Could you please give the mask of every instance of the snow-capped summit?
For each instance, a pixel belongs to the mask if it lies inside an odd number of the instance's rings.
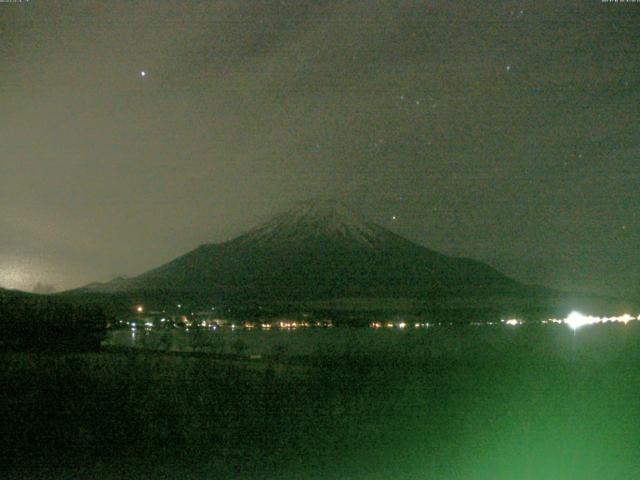
[[[264,246],[269,245],[285,245],[298,244],[303,245],[308,242],[327,241],[334,241],[343,244],[347,242],[359,247],[374,248],[397,238],[394,234],[371,222],[339,201],[331,200],[301,202],[263,224],[251,230],[234,241],[243,244],[251,243]]]

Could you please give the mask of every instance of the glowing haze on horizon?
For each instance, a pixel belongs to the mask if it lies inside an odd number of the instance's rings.
[[[403,2],[395,7],[381,2],[142,1],[121,2],[19,2],[0,5],[0,90],[3,100],[0,127],[0,287],[66,289],[152,269],[204,243],[227,240],[300,200],[321,196],[337,198],[399,234],[442,253],[476,258],[521,281],[565,289],[627,295],[638,290],[640,275],[640,170],[637,165],[640,152],[640,10],[633,4],[590,2]]]

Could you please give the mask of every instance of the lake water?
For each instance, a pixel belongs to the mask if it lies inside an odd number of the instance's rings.
[[[0,365],[0,383],[7,386],[0,422],[3,427],[2,451],[11,459],[26,454],[35,467],[53,470],[30,475],[18,461],[12,477],[3,472],[2,478],[92,478],[278,479],[521,480],[610,480],[639,478],[640,376],[640,322],[584,326],[574,330],[567,325],[453,325],[424,328],[305,328],[293,330],[163,328],[111,330],[105,345],[146,349],[138,354],[128,350],[86,354],[6,354]],[[152,349],[254,355],[277,355],[285,361],[271,363],[268,358],[236,362],[205,355],[170,355],[147,353]],[[298,355],[334,356],[337,361],[307,361]],[[74,451],[82,472],[65,456]]]
[[[334,327],[328,328],[273,329],[269,330],[236,328],[207,328],[123,329],[111,331],[102,344],[113,347],[130,347],[156,350],[190,352],[197,351],[219,354],[240,354],[248,356],[268,356],[291,357],[315,355],[326,356],[350,355],[407,357],[415,359],[441,357],[498,357],[517,352],[529,352],[537,350],[540,356],[567,356],[582,354],[612,356],[624,351],[626,355],[640,355],[640,327],[636,321],[627,325],[613,324],[587,326],[575,331],[564,325],[495,325],[491,326],[469,325],[432,326],[428,328],[386,329]]]

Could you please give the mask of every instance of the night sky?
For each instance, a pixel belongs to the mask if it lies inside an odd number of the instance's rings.
[[[204,243],[227,240],[297,201],[318,197],[340,199],[384,226],[440,252],[483,260],[520,280],[559,288],[623,294],[640,290],[640,3],[603,3],[599,0],[482,2],[302,1],[25,1],[0,5],[0,286],[41,291],[65,289],[151,269]]]

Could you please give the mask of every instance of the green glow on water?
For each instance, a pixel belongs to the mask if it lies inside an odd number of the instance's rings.
[[[135,478],[208,478],[205,473],[227,471],[220,478],[312,479],[559,480],[588,479],[599,480],[640,478],[640,368],[640,324],[613,322],[573,331],[565,325],[438,328],[421,331],[375,331],[371,329],[338,329],[298,332],[228,333],[226,346],[233,349],[237,339],[244,338],[247,354],[259,346],[271,347],[287,341],[279,357],[283,362],[270,371],[267,360],[222,363],[208,355],[136,353],[130,352],[67,356],[8,355],[1,370],[13,411],[4,411],[3,424],[14,440],[3,445],[8,452],[24,437],[24,418],[38,418],[31,431],[34,441],[52,439],[47,448],[56,449],[62,440],[72,447],[87,440],[100,447],[89,452],[110,450],[104,435],[112,435],[120,443],[147,447],[140,457],[105,459],[104,477],[115,478],[109,470],[123,465],[132,472],[154,452],[157,464]],[[186,458],[201,475],[188,475],[178,462]],[[307,363],[295,356],[301,352],[319,356],[323,361]],[[41,437],[41,425],[47,426],[48,437]],[[102,419],[96,412],[111,412]]]

